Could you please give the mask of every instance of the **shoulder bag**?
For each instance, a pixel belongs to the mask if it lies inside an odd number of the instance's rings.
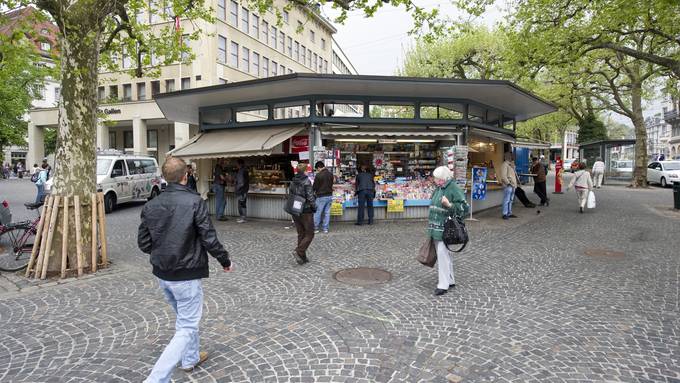
[[[416,260],[422,264],[429,267],[434,267],[437,259],[435,246],[433,241],[431,237],[427,235],[426,241],[422,244],[416,257]]]
[[[469,241],[469,237],[467,229],[463,220],[456,216],[449,216],[444,223],[444,227],[442,239],[448,250],[454,252],[461,252],[466,246]],[[463,245],[457,250],[451,250],[449,245]]]
[[[302,214],[306,200],[305,198],[296,194],[297,188],[292,184],[291,184],[285,205],[284,206],[284,211],[294,216],[299,216]]]

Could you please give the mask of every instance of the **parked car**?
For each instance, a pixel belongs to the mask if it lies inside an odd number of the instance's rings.
[[[670,186],[674,182],[680,182],[680,161],[657,161],[649,164],[647,170],[647,183],[657,183],[664,187]]]
[[[628,178],[632,177],[633,171],[633,160],[620,160],[618,161],[612,161],[611,168],[611,172],[613,177],[619,177]]]
[[[571,168],[572,164],[575,160],[573,159],[563,160],[563,172],[571,172]]]
[[[128,155],[115,151],[98,152],[96,173],[97,179],[97,191],[104,193],[104,204],[106,213],[112,212],[118,204],[136,200],[153,199],[164,190],[163,181],[160,170],[155,158],[147,156]],[[52,177],[46,183],[45,192],[50,193],[52,184]]]

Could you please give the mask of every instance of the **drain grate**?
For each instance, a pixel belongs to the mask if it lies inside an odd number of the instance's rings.
[[[625,255],[625,253],[617,251],[605,249],[585,249],[584,254],[588,256],[601,257],[621,257]]]
[[[385,270],[374,268],[358,267],[360,268],[344,269],[337,272],[333,275],[334,279],[340,282],[352,285],[361,286],[370,286],[385,283],[391,280],[392,274]]]

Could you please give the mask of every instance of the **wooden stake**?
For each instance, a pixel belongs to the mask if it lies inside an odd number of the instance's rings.
[[[75,218],[76,240],[77,262],[77,271],[79,277],[83,275],[83,262],[84,260],[82,250],[81,224],[81,212],[80,197],[76,195],[74,198]]]
[[[58,212],[59,206],[60,196],[54,196],[52,206],[52,212],[50,217],[50,221],[47,241],[45,254],[43,258],[43,266],[41,272],[41,279],[45,279],[47,275],[48,268],[54,233],[58,216]]]
[[[34,277],[38,278],[41,273],[43,263],[43,259],[45,254],[45,249],[47,240],[47,236],[52,209],[51,210],[52,196],[47,196],[44,202],[44,210],[42,218],[44,222],[41,233],[41,241],[39,245],[39,250],[38,257],[36,263]]]
[[[107,253],[106,227],[103,193],[97,193],[98,200],[99,230],[99,237],[101,245],[101,262],[104,268],[108,264]]]
[[[36,236],[35,236],[30,259],[27,268],[26,272],[25,277],[29,277],[31,271],[35,265],[35,263],[40,247],[40,243],[42,236],[42,232],[45,220],[45,213],[46,209],[43,203],[40,214],[40,219],[38,225],[36,229]]]
[[[69,208],[68,207],[69,196],[65,196],[63,202],[63,214],[62,237],[62,248],[61,271],[61,277],[62,279],[66,277],[67,256],[68,252],[68,233],[69,229],[68,212]]]
[[[91,267],[92,272],[96,272],[97,268],[97,200],[96,195],[94,192],[91,196],[91,215],[92,221],[91,219],[92,225],[92,252],[91,256],[92,262],[92,269]]]

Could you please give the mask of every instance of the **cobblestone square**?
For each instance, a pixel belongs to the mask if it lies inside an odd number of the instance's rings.
[[[470,226],[472,242],[455,260],[457,286],[442,297],[435,297],[436,271],[417,264],[414,257],[424,237],[424,222],[380,222],[373,226],[331,225],[331,233],[317,235],[310,249],[310,265],[297,266],[290,255],[296,235],[286,222],[251,221],[240,225],[233,220],[215,224],[237,268],[233,273],[223,274],[213,259],[210,278],[204,281],[205,300],[201,332],[202,348],[210,352],[210,359],[190,375],[178,370],[173,377],[180,382],[680,382],[680,219],[665,208],[672,204],[672,190],[656,188],[640,190],[609,186],[598,191],[598,208],[579,215],[574,191],[552,196],[551,206],[538,211],[514,205],[518,220],[503,221],[497,209],[484,212]],[[64,283],[30,284],[5,273],[0,276],[0,382],[142,382],[174,332],[174,316],[152,275],[147,257],[136,248],[136,233],[142,203],[124,206],[108,216],[110,268],[94,276]],[[389,282],[362,288],[333,280],[335,272],[352,267],[376,267],[393,274]],[[34,197],[34,186],[25,180],[0,183],[0,196],[10,199],[15,220],[28,215],[21,203]],[[591,250],[617,251],[623,255],[598,255]]]

